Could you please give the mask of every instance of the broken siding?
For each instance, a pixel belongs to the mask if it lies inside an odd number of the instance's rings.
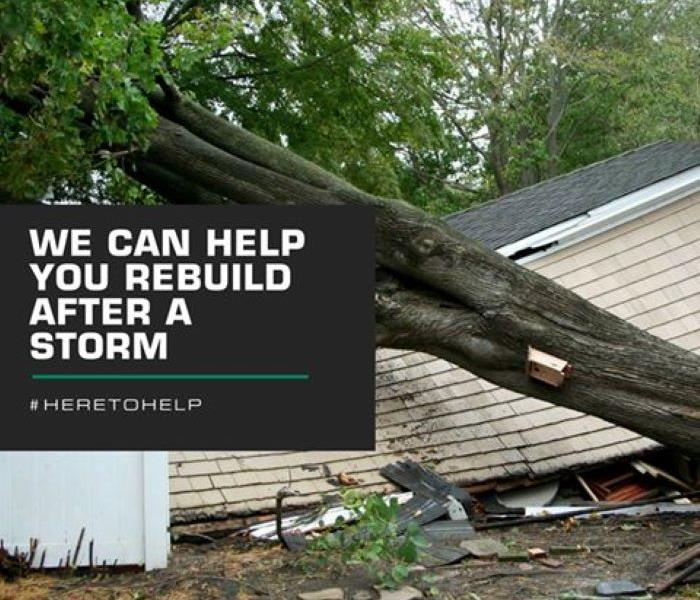
[[[461,485],[516,476],[540,475],[636,453],[655,446],[650,440],[599,419],[502,389],[445,361],[421,353],[380,349],[377,354],[377,452],[177,452],[171,454],[171,507],[174,520],[179,521],[273,510],[275,492],[289,481],[301,496],[288,499],[290,505],[305,505],[319,500],[322,494],[336,491],[321,470],[311,467],[322,463],[334,475],[345,471],[360,479],[367,490],[384,491],[387,483],[377,472],[385,464],[404,457],[434,463],[438,472]],[[632,323],[690,350],[700,350],[700,195],[695,195],[528,265]]]

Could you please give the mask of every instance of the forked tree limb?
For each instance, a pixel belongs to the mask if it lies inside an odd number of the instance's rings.
[[[376,298],[379,345],[420,350],[445,358],[500,386],[609,420],[691,454],[700,454],[700,357],[663,341],[602,310],[577,295],[534,272],[525,269],[454,230],[441,221],[404,202],[380,198],[364,192],[285,149],[260,138],[228,122],[185,98],[174,102],[161,97],[153,102],[162,117],[141,164],[183,180],[193,189],[193,201],[201,195],[243,203],[274,205],[325,205],[348,204],[373,208],[376,215],[376,257],[380,270]],[[531,379],[524,373],[528,345],[572,362],[573,374],[562,388],[552,388]]]

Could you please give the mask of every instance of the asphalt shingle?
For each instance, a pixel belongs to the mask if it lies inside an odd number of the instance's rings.
[[[606,204],[625,195],[700,165],[700,142],[660,141],[514,192],[487,203],[447,216],[446,221],[468,237],[479,241],[494,249],[517,241]]]

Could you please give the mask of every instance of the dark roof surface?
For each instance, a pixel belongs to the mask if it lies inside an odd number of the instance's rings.
[[[519,240],[608,203],[625,195],[694,167],[700,165],[700,142],[660,141],[616,156],[509,194],[470,209],[446,216],[447,222],[470,238],[479,240],[494,249]]]

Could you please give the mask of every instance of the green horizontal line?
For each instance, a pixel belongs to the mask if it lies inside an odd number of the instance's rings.
[[[93,380],[108,381],[195,381],[305,381],[310,379],[310,375],[306,373],[36,373],[31,376],[32,380],[57,381],[62,380],[81,381]]]

